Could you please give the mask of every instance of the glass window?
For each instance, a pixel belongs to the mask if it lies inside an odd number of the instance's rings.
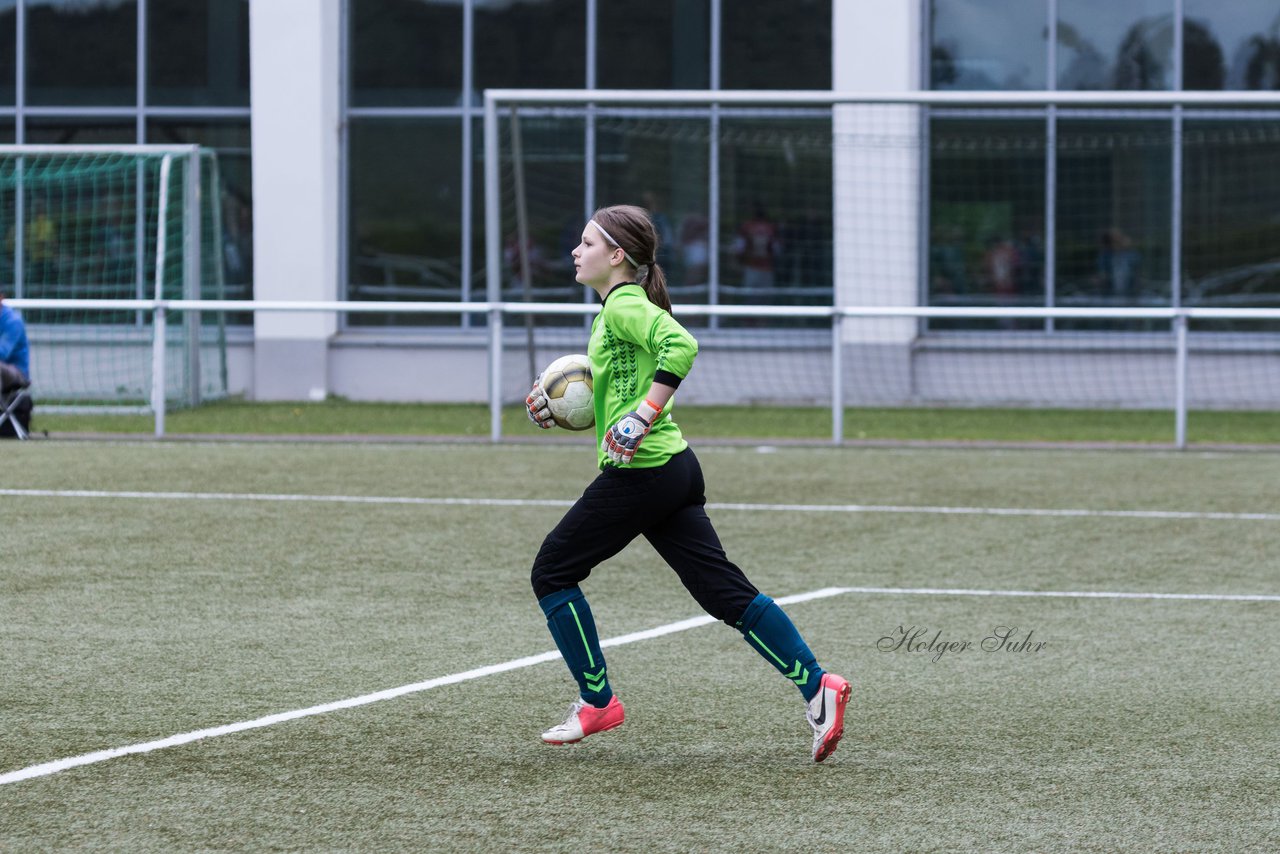
[[[710,17],[708,0],[610,0],[598,6],[598,34],[597,81],[600,88],[684,89],[704,89],[710,86],[709,65]],[[644,47],[636,54],[636,45]]]
[[[250,129],[248,121],[166,119],[148,121],[146,142],[157,144],[199,144],[216,152],[220,183],[220,196],[222,255],[226,299],[251,299],[253,295],[252,185]]]
[[[932,89],[979,90],[1035,90],[1045,88],[1047,53],[1046,39],[1048,14],[1046,0],[1023,0],[1014,4],[1003,0],[931,0],[930,80]]]
[[[832,84],[832,0],[792,0],[783,4],[772,0],[733,0],[722,4],[721,85],[727,89],[829,89]]]
[[[14,226],[12,221],[14,206],[12,195],[13,191],[0,187],[0,241],[4,241],[0,246],[0,293],[8,288],[9,295],[15,295],[13,284],[16,280],[13,268],[13,249],[8,245]],[[15,124],[7,118],[0,118],[0,144],[10,144],[15,142]]]
[[[13,266],[15,253],[12,244],[16,242],[15,231],[13,219],[15,206],[13,189],[0,186],[0,295],[6,293],[11,296],[18,295],[15,286],[16,278]],[[15,141],[14,126],[13,122],[6,118],[0,118],[0,144],[10,144]]]
[[[584,301],[587,291],[574,278],[570,253],[577,245],[588,214],[584,180],[585,122],[580,118],[559,117],[552,120],[521,115],[520,138],[523,163],[525,213],[529,237],[525,253],[530,273],[531,295],[540,301]],[[503,298],[513,300],[524,299],[516,206],[517,200],[511,124],[506,114],[499,120],[502,254],[503,269],[502,278]],[[472,299],[485,300],[487,284],[485,229],[483,122],[476,118],[473,129]],[[538,326],[580,326],[585,322],[581,316],[538,316]],[[487,319],[482,315],[471,315],[472,325],[483,325]]]
[[[779,118],[773,119],[724,119],[720,129],[720,228],[719,239],[721,296],[724,303],[758,304],[831,304],[832,132],[830,118]]]
[[[249,0],[147,0],[148,78],[147,100],[150,104],[188,106],[249,106]]]
[[[137,9],[135,0],[40,0],[26,3],[27,42],[26,49],[28,103],[34,105],[79,106],[86,105],[134,105],[137,99]]]
[[[350,0],[350,102],[352,106],[428,106],[457,105],[461,99],[463,64],[463,3],[456,0]]]
[[[651,211],[660,239],[657,261],[666,273],[672,294],[679,302],[702,303],[708,302],[708,198],[706,189],[709,171],[709,121],[705,118],[676,119],[599,117],[597,121],[597,194],[602,204],[627,203],[640,205]]]
[[[1173,0],[1058,0],[1057,42],[1058,88],[1065,90],[1163,90],[1172,88],[1174,82],[1173,53]]]
[[[1184,85],[1185,89],[1280,90],[1280,15],[1275,0],[1234,0],[1230,3],[1219,3],[1212,0],[1184,0],[1185,20],[1184,51],[1185,60]]]
[[[582,301],[584,288],[574,280],[571,252],[577,246],[585,223],[585,123],[580,119],[521,115],[519,125],[520,175],[515,170],[513,128],[509,119],[502,120],[501,213],[503,277],[503,299],[524,300],[527,268],[530,296],[539,301]],[[581,325],[581,317],[545,318],[547,325]],[[519,237],[521,197],[524,203],[523,213],[528,239],[522,248]],[[611,203],[615,200],[598,195],[602,203]]]
[[[26,121],[25,142],[34,144],[132,144],[137,142],[136,124],[133,119],[101,118],[58,118],[28,117]]]
[[[1280,307],[1280,264],[1277,260],[1280,232],[1277,201],[1280,197],[1280,123],[1275,120],[1250,121],[1242,118],[1236,121],[1186,121],[1184,125],[1184,198],[1183,211],[1184,303],[1193,306],[1234,307]]]
[[[461,231],[461,124],[459,119],[352,119],[349,131],[349,279],[348,300],[458,300],[460,295]],[[348,318],[351,325],[388,324],[422,325],[429,320],[420,314],[396,318],[388,315],[353,314]],[[433,320],[457,325],[458,315],[449,315]]]
[[[488,88],[581,88],[585,85],[586,51],[586,0],[476,0],[474,16],[475,48],[474,52],[475,102],[479,104],[479,93]],[[634,46],[622,61],[637,62],[639,47]]]
[[[471,142],[472,192],[470,247],[471,279],[469,292],[462,295],[466,300],[483,300],[487,298],[486,239],[484,171],[485,167],[483,119],[473,117]],[[486,316],[481,314],[468,316],[468,323],[486,323]]]
[[[933,119],[930,128],[930,241],[928,249],[928,303],[935,305],[1044,305],[1045,122],[1039,119]]]
[[[132,235],[135,172],[115,169],[106,174],[80,173],[89,179],[87,184],[79,183],[73,175],[61,176],[54,182],[43,182],[39,187],[29,186],[26,198],[27,222],[43,221],[38,231],[28,228],[28,240],[50,248],[28,252],[24,275],[24,296],[36,298],[117,298],[138,296],[138,279],[129,237],[109,242],[120,250],[107,253],[103,233],[114,226],[125,226],[124,233]],[[28,118],[25,141],[35,144],[112,144],[136,142],[136,129],[131,121],[79,119]],[[107,194],[121,201],[105,209],[103,205],[73,204],[72,198],[85,199],[88,192],[96,197],[107,186],[114,188]],[[103,317],[109,322],[123,322],[130,317],[118,312]]]
[[[1119,119],[1089,120],[1059,120],[1057,140],[1056,282],[1055,303],[1062,306],[1162,306],[1170,304],[1171,127],[1167,119],[1151,121]]]
[[[15,105],[16,57],[16,0],[0,0],[0,105]]]

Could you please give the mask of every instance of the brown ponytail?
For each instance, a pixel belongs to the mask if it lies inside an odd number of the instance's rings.
[[[656,261],[648,266],[647,271],[640,283],[643,287],[650,302],[667,312],[671,314],[672,306],[667,286],[665,273]]]
[[[636,271],[636,281],[643,287],[650,302],[667,312],[671,313],[671,304],[665,272],[656,262],[659,238],[648,211],[641,207],[630,205],[616,205],[598,209],[591,218],[601,224],[608,233],[609,242],[622,248],[627,255],[639,265]]]

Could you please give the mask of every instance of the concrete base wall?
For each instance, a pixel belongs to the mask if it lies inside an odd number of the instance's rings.
[[[849,406],[937,405],[1168,408],[1174,403],[1174,354],[1166,344],[1136,338],[1107,346],[1102,339],[1067,346],[966,339],[962,336],[901,344],[850,344],[843,347],[844,401]],[[311,400],[326,391],[356,401],[433,402],[488,402],[488,344],[482,334],[371,336],[357,333],[337,336],[325,346],[306,341],[254,341],[246,336],[233,336],[225,354],[230,392],[255,400]],[[831,349],[824,333],[807,334],[809,343],[791,346],[779,339],[752,344],[699,335],[703,345],[694,371],[678,392],[681,405],[770,403],[825,406],[831,404]],[[1194,408],[1280,409],[1280,343],[1260,336],[1251,345],[1238,339],[1200,340],[1193,336],[1188,366],[1188,399]],[[141,340],[88,346],[34,344],[32,364],[37,396],[56,397],[57,376],[73,377],[77,395],[106,394],[121,387],[141,397],[150,387],[150,346]],[[523,336],[510,336],[502,355],[503,399],[511,403],[525,396],[534,372],[562,354],[583,351],[586,335],[580,330],[551,331],[540,335],[532,372]],[[167,372],[170,384],[181,383],[181,349],[174,347]],[[215,349],[201,352],[206,383],[219,364]]]
[[[945,405],[970,406],[999,405],[1119,408],[1166,408],[1174,404],[1175,363],[1172,350],[1161,347],[1067,348],[925,345],[848,345],[843,349],[844,401],[848,406]],[[489,358],[484,344],[374,345],[345,342],[330,350],[331,391],[354,400],[487,402]],[[768,403],[823,406],[831,404],[831,347],[709,345],[705,338],[694,371],[678,391],[681,404],[735,404]],[[1188,399],[1194,408],[1280,409],[1280,349],[1242,350],[1193,348],[1188,362]],[[509,341],[502,355],[503,399],[512,402],[524,396],[532,380],[528,355],[522,342]],[[583,350],[581,339],[538,346],[533,364],[539,369],[557,356]]]
[[[326,341],[311,339],[269,339],[259,338],[255,341],[253,398],[262,401],[293,400],[323,400],[329,391],[328,369],[330,349]]]

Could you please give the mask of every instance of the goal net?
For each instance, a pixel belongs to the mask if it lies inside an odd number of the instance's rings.
[[[152,371],[155,340],[155,313],[144,307],[117,308],[110,302],[124,300],[223,298],[219,172],[215,154],[195,146],[5,146],[0,146],[0,233],[4,240],[0,263],[0,293],[18,302],[27,325],[34,395],[41,411],[139,412],[152,410]],[[167,407],[187,406],[227,394],[225,323],[221,313],[182,312],[165,324],[164,384]]]
[[[840,93],[650,92],[544,92],[506,90],[488,93],[485,155],[490,299],[574,302],[595,300],[575,282],[569,255],[595,206],[635,203],[653,210],[678,319],[692,327],[701,344],[698,369],[680,391],[682,403],[817,405],[1172,409],[1181,395],[1191,408],[1280,409],[1280,122],[1280,95],[1252,93],[1228,112],[1212,93],[1185,93],[1185,104],[1164,93],[939,93],[841,99]],[[584,317],[537,316],[530,332],[512,315],[505,342],[503,399],[522,397],[531,369],[584,346]],[[1180,364],[1177,312],[1188,310],[1185,358]],[[798,316],[808,307],[840,310],[844,318]]]

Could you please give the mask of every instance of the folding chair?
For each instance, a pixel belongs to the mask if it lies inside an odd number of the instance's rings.
[[[22,407],[31,405],[30,383],[20,371],[8,365],[0,364],[0,429],[8,422],[19,441],[29,439],[29,433],[19,420],[18,413]]]

